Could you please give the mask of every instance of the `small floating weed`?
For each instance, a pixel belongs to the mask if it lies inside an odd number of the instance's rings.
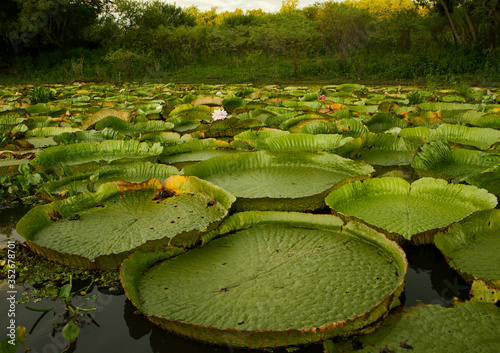
[[[30,288],[26,288],[26,291],[22,293],[22,297],[18,299],[18,303],[25,303],[32,301],[35,303],[43,299],[49,298],[56,301],[59,298],[60,290],[71,274],[73,280],[86,283],[92,283],[87,288],[80,290],[80,294],[87,293],[92,285],[101,288],[110,288],[110,290],[117,290],[120,286],[117,271],[103,271],[87,269],[76,269],[70,268],[64,265],[52,262],[36,254],[32,251],[24,244],[17,244],[16,265],[18,272],[17,283],[31,284]],[[3,265],[1,259],[5,259],[7,255],[6,249],[0,249],[0,278],[6,278],[8,267]]]
[[[65,350],[66,351],[70,348],[71,342],[78,337],[80,330],[76,323],[82,323],[82,320],[88,316],[92,322],[95,322],[89,313],[97,311],[97,308],[82,308],[71,303],[70,298],[73,286],[72,281],[72,277],[70,274],[69,279],[69,283],[62,286],[59,292],[59,298],[63,299],[65,305],[64,322],[65,324],[62,330],[63,337],[68,341],[68,345]],[[55,308],[45,308],[39,309],[26,306],[27,309],[34,311],[39,311],[43,312],[42,316],[53,310]],[[94,282],[92,281],[88,287],[81,292],[86,292]],[[57,324],[53,327],[57,328],[62,326],[62,324]]]
[[[8,331],[7,338],[0,342],[0,352],[5,353],[16,353],[20,342],[27,352],[30,349],[26,347],[24,343],[27,335],[26,328],[22,326],[17,326],[14,330],[14,328],[7,327]]]

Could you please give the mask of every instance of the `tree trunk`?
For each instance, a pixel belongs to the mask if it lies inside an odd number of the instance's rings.
[[[444,0],[439,0],[439,3],[443,6],[445,13],[447,17],[454,36],[456,41],[459,45],[462,45],[463,43],[462,39],[458,33],[453,20],[450,13],[448,8]]]
[[[491,26],[489,34],[489,42],[488,49],[489,51],[493,51],[495,49],[496,45],[496,33],[498,29],[499,18],[498,9],[497,11],[498,1],[500,0],[496,0],[490,11],[489,16],[488,16],[491,20]]]
[[[477,36],[475,28],[473,25],[468,12],[465,2],[462,0],[460,2],[462,6],[463,11],[472,37],[474,43],[477,43]]]

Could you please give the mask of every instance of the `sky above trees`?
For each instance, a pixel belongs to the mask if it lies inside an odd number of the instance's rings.
[[[213,7],[218,7],[217,12],[222,12],[227,11],[232,12],[238,8],[244,10],[242,11],[261,9],[265,12],[278,12],[282,5],[282,0],[254,0],[250,1],[246,0],[234,0],[230,1],[224,0],[175,0],[175,5],[185,8],[192,6],[192,5],[197,6],[200,11],[204,11],[209,10]],[[313,0],[299,0],[298,8],[309,6],[317,2],[323,2],[325,1]]]

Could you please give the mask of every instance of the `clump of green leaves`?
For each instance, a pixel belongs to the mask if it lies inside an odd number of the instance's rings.
[[[0,127],[0,147],[4,146],[8,143],[9,139],[8,138],[7,133],[4,129],[3,131]]]
[[[55,98],[54,95],[53,91],[48,88],[44,87],[36,87],[28,92],[28,97],[30,100],[30,104],[47,103]]]
[[[32,252],[26,245],[22,244],[17,246],[16,257],[16,270],[18,274],[17,282],[22,283],[29,283],[36,287],[32,289],[31,293],[23,293],[23,297],[17,303],[25,303],[32,299],[35,304],[43,298],[49,298],[53,300],[62,299],[65,305],[64,320],[54,325],[54,330],[61,330],[62,335],[68,342],[65,352],[69,349],[72,341],[78,337],[81,326],[93,321],[90,313],[95,312],[98,308],[83,308],[76,305],[72,302],[71,297],[76,294],[81,295],[86,295],[92,286],[106,287],[114,291],[120,286],[117,271],[106,271],[73,269],[49,261]],[[16,330],[15,345],[10,344],[7,339],[0,343],[0,353],[4,347],[10,349],[5,351],[15,353],[20,343],[24,344],[26,336],[26,329],[19,325]],[[86,288],[73,290],[73,279],[91,282]],[[0,260],[0,278],[6,278],[8,268],[5,264],[5,260]],[[34,308],[26,306],[26,308],[33,311],[42,312],[42,316],[56,308]],[[6,248],[0,250],[0,259],[6,259]],[[89,299],[95,299],[91,295]],[[67,282],[69,276],[69,284]]]
[[[412,105],[420,104],[421,103],[425,102],[425,99],[423,95],[418,91],[413,91],[407,95],[407,99],[409,100],[409,104]]]
[[[35,193],[35,189],[44,179],[43,175],[37,172],[33,172],[28,164],[23,164],[18,167],[17,173],[5,174],[0,174],[0,201],[4,201],[33,198]]]
[[[73,269],[61,264],[55,263],[36,254],[24,244],[18,244],[16,251],[16,260],[17,282],[32,284],[34,288],[28,292],[22,292],[23,297],[18,300],[21,303],[25,303],[31,300],[36,303],[42,299],[49,298],[56,300],[60,295],[60,289],[62,284],[67,281],[69,275],[75,280],[86,282],[91,282],[101,288],[108,288],[111,290],[117,290],[120,286],[118,271],[105,271],[78,269]],[[8,268],[2,264],[1,259],[7,258],[6,249],[0,249],[0,278],[6,278]]]

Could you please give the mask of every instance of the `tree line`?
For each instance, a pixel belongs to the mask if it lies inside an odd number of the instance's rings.
[[[410,79],[435,75],[478,77],[491,84],[500,81],[499,40],[500,0],[348,0],[343,2],[329,1],[298,9],[298,0],[284,0],[280,12],[267,13],[259,9],[248,11],[218,12],[216,7],[203,12],[194,6],[183,8],[161,0],[142,1],[121,0],[3,0],[0,10],[0,39],[3,49],[0,55],[0,75],[14,79],[67,80],[148,80],[217,78],[228,81],[288,79],[362,79],[368,77],[375,79]]]

